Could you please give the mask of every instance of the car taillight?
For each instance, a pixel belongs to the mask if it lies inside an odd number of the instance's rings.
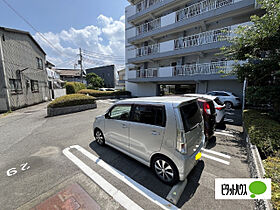
[[[211,114],[210,107],[210,105],[209,104],[205,102],[203,105],[204,112],[206,112],[209,116]]]
[[[225,108],[223,107],[216,107],[217,110],[221,110]]]
[[[184,132],[185,131],[179,131],[178,129],[177,136],[177,151],[178,151],[183,154],[187,154],[187,146],[185,137]]]

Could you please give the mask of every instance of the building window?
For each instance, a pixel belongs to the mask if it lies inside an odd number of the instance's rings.
[[[31,80],[31,91],[34,92],[39,92],[39,85],[37,80]]]
[[[43,63],[42,59],[37,57],[37,68],[43,70]]]
[[[20,79],[9,79],[11,93],[14,94],[21,94],[22,92],[22,84]]]

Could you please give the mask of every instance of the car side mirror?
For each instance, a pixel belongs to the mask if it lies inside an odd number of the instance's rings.
[[[105,119],[110,119],[109,112],[105,114]]]

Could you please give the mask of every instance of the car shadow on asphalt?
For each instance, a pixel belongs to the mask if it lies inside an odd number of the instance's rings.
[[[135,181],[151,191],[161,197],[165,199],[170,191],[172,186],[167,185],[160,181],[152,171],[150,168],[142,164],[130,157],[107,145],[103,146],[99,145],[94,141],[89,144],[89,146],[94,152],[98,154],[100,159],[101,159],[108,164],[126,175]],[[199,185],[198,183],[204,168],[204,161],[199,161],[198,163],[190,173],[188,177],[188,182],[186,187],[184,191],[178,204],[179,205],[183,206],[185,202],[191,199]]]
[[[187,178],[188,180],[187,184],[182,194],[180,199],[177,204],[177,207],[181,208],[181,207],[193,197],[196,191],[200,184],[199,185],[199,181],[200,179],[205,166],[205,164],[203,160],[200,160],[190,173]]]

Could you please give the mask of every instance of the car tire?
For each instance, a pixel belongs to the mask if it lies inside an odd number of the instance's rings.
[[[101,130],[100,129],[96,129],[94,133],[94,136],[97,143],[98,144],[102,146],[105,145],[105,139],[103,134]]]
[[[179,175],[178,170],[174,163],[169,159],[166,157],[162,156],[158,156],[154,158],[152,162],[152,168],[157,177],[163,182],[169,185],[173,185],[177,183],[179,180]]]
[[[233,106],[232,102],[226,101],[225,103],[226,109],[230,109],[234,107]]]

